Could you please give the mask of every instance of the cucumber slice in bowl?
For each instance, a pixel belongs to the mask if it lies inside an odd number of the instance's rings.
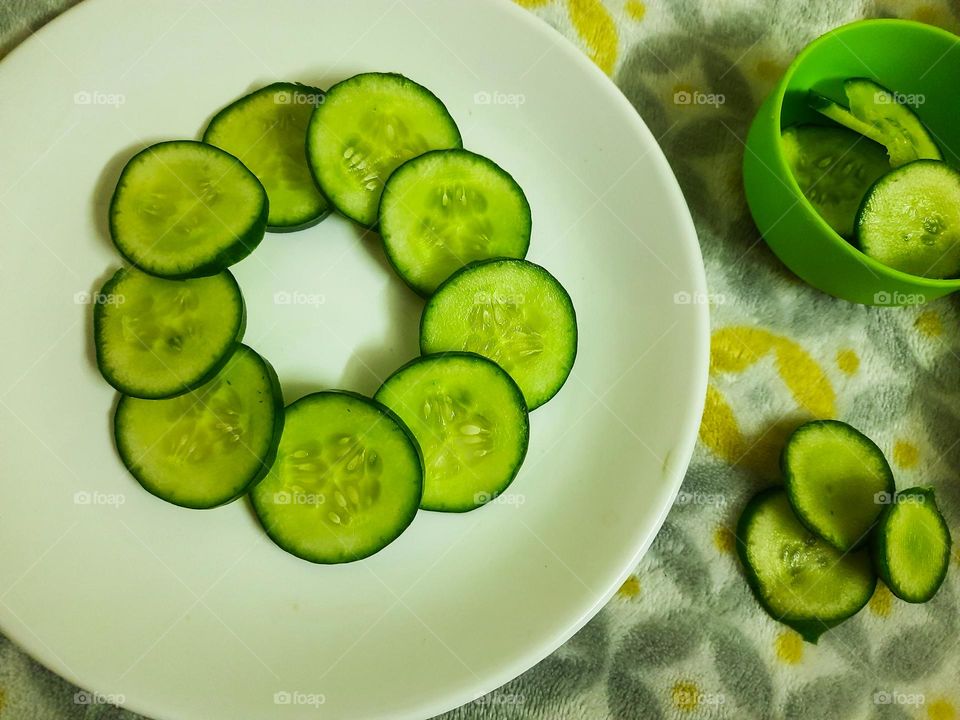
[[[246,345],[240,345],[224,368],[209,382],[190,393],[166,400],[146,400],[122,396],[116,410],[114,420],[116,444],[123,463],[143,487],[157,497],[184,507],[202,509],[223,505],[243,495],[266,475],[273,463],[280,439],[284,417],[280,384],[271,365]]]
[[[960,275],[960,173],[943,162],[921,160],[903,166],[880,179],[865,197],[857,218],[857,236],[860,247],[865,254],[896,270],[928,278],[953,278]]]
[[[395,372],[376,393],[375,398],[396,413],[416,437],[424,456],[424,489],[420,507],[427,510],[459,512],[472,510],[497,497],[514,480],[526,453],[529,436],[528,413],[523,395],[510,376],[492,361],[472,353],[449,352],[418,358]]]
[[[94,305],[94,339],[98,366],[104,378],[120,392],[137,398],[154,399],[176,396],[200,386],[212,378],[228,360],[242,337],[245,326],[245,310],[240,288],[229,270],[214,276],[187,280],[171,280],[154,277],[133,268],[121,268],[102,288],[100,297],[107,300]]]
[[[421,319],[420,344],[423,354],[451,351],[474,352],[492,360],[509,373],[523,393],[528,409],[532,410],[544,404],[558,392],[571,372],[577,351],[577,328],[575,311],[569,295],[556,279],[543,268],[526,260],[497,259],[476,263],[457,272],[442,285],[426,304]]]
[[[154,275],[171,278],[186,278],[213,275],[247,256],[262,241],[268,216],[268,198],[261,183],[237,158],[211,145],[194,141],[172,141],[155,144],[137,153],[123,169],[111,201],[109,219],[111,237],[119,252],[132,264]]]
[[[316,224],[330,212],[330,205],[317,187],[307,165],[305,153],[306,130],[315,107],[324,101],[323,90],[294,83],[278,82],[266,86],[241,98],[219,111],[210,122],[203,135],[203,142],[219,147],[240,159],[257,177],[263,185],[269,199],[267,230],[277,232],[298,230]]]
[[[884,511],[873,536],[873,555],[878,574],[897,597],[912,603],[921,603],[931,600],[942,584],[949,566],[951,550],[951,536],[947,525],[937,506],[932,488],[918,487],[899,492]]]
[[[880,515],[884,499],[893,495],[895,488],[893,474],[882,452],[873,441],[846,423],[831,420],[809,422],[797,428],[787,441],[781,456],[781,464],[786,490],[797,516],[804,525],[838,550],[847,551],[863,543]]]
[[[376,223],[379,203],[384,184],[395,169],[408,160],[430,150],[462,147],[461,135],[453,119],[441,101],[426,88],[399,74],[365,73],[345,80],[330,88],[323,103],[314,110],[307,132],[306,148],[308,163],[321,190],[340,213],[363,225],[372,226]]]
[[[276,462],[267,477],[252,490],[251,498],[258,518],[269,537],[285,551],[311,562],[329,564],[355,561],[374,554],[396,539],[414,518],[420,503],[423,485],[423,467],[419,447],[406,426],[381,404],[353,393],[328,391],[307,395],[286,408],[285,425]]]
[[[856,215],[865,195],[875,181],[891,170],[884,147],[846,128],[809,125],[788,127],[782,134],[782,145],[785,157],[801,190],[817,212],[840,236],[853,238]]]
[[[379,210],[379,228],[389,260],[402,279],[420,295],[428,296],[455,271],[472,262],[497,257],[524,258],[529,246],[532,225],[530,207],[521,188],[511,176],[491,160],[464,149],[430,151],[403,164],[389,177],[381,198]]]
[[[751,587],[758,601],[772,618],[793,628],[808,642],[816,643],[822,633],[857,613],[868,602],[876,587],[876,580],[869,554],[865,550],[843,553],[809,532],[794,514],[786,492],[781,488],[771,488],[756,495],[746,506],[737,526],[737,549]]]

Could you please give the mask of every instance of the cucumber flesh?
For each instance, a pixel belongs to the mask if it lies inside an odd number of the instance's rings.
[[[799,427],[788,439],[781,456],[781,464],[787,493],[799,519],[810,530],[841,551],[847,551],[864,543],[883,508],[882,500],[895,492],[893,474],[881,450],[867,437],[847,424],[832,420],[809,422]]]
[[[145,400],[123,395],[118,404],[114,419],[115,437],[120,457],[133,476],[152,494],[176,505],[193,508],[212,508],[238,498],[265,476],[273,463],[283,424],[283,406],[280,385],[273,368],[248,346],[241,345],[223,368],[212,380],[190,393],[166,400]]]
[[[300,229],[319,222],[330,212],[330,205],[316,186],[306,162],[305,149],[306,130],[315,107],[323,102],[323,90],[294,83],[279,82],[268,85],[237,100],[223,109],[214,116],[203,135],[203,142],[219,147],[240,159],[257,177],[263,185],[269,200],[268,231],[286,231]]]
[[[390,174],[403,163],[430,150],[462,147],[460,132],[443,103],[426,88],[399,74],[365,73],[345,80],[330,88],[323,103],[314,111],[307,132],[306,151],[309,165],[321,190],[339,212],[361,224],[371,226],[376,223],[381,193]]]
[[[384,189],[379,208],[379,227],[388,258],[402,279],[419,294],[428,296],[455,271],[474,261],[498,257],[524,258],[529,245],[531,232],[530,207],[520,187],[510,175],[489,159],[465,150],[456,149],[429,152],[405,163],[392,173]]]
[[[821,217],[840,235],[847,238],[853,237],[856,215],[864,197],[874,182],[890,170],[888,158],[882,146],[846,128],[811,125],[800,125],[785,129],[782,135],[784,155],[801,190]]]
[[[577,348],[577,328],[575,311],[569,295],[556,279],[541,267],[524,260],[498,259],[473,264],[456,273],[441,286],[428,302],[421,318],[420,346],[424,354],[448,351],[474,352],[494,361],[510,374],[522,391],[529,409],[535,409],[553,397],[563,385],[572,370]]]
[[[418,445],[402,422],[381,404],[351,393],[328,391],[305,396],[288,407],[277,459],[269,475],[251,491],[254,509],[268,536],[285,551],[311,562],[328,564],[355,561],[376,553],[397,538],[414,518],[421,500],[424,473]]]
[[[951,536],[947,525],[937,506],[932,488],[917,487],[899,492],[883,513],[873,537],[873,555],[878,574],[897,597],[912,603],[921,603],[932,599],[944,581],[949,565],[951,553]]]
[[[237,158],[211,145],[194,141],[174,141],[155,144],[137,153],[123,169],[111,201],[109,216],[111,237],[119,252],[130,262],[146,272],[167,278],[185,278],[213,275],[247,256],[262,241],[268,215],[268,198],[261,183]]]
[[[244,305],[239,286],[228,270],[214,276],[187,280],[170,280],[154,277],[133,268],[119,269],[103,287],[98,297],[103,299],[94,306],[94,335],[98,367],[106,380],[123,394],[149,399],[171,397],[198,387],[209,380],[228,360],[242,337],[245,325]]]
[[[793,628],[808,642],[816,643],[822,633],[857,613],[869,600],[876,588],[876,576],[871,565],[869,553],[865,551],[843,553],[809,532],[794,514],[786,492],[781,488],[772,488],[757,495],[747,505],[739,521],[737,531],[737,548],[751,587],[758,601],[772,618]]]
[[[942,162],[922,160],[901,167],[879,180],[865,197],[857,217],[857,240],[863,252],[889,267],[914,275],[930,278],[953,278],[960,275],[960,173]]]
[[[444,353],[418,358],[393,374],[378,391],[375,398],[396,413],[416,437],[424,455],[424,487],[421,509],[460,512],[474,509],[497,497],[514,479],[526,453],[529,435],[528,415],[523,395],[510,377],[492,361],[472,353]]]

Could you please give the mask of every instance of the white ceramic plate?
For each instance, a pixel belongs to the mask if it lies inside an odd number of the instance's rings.
[[[597,612],[647,548],[669,508],[692,452],[705,390],[709,334],[703,270],[693,225],[677,185],[652,135],[612,84],[557,33],[505,0],[381,0],[163,1],[85,0],[0,62],[0,304],[3,314],[0,384],[0,627],[57,674],[157,719],[236,720],[309,716],[321,699],[323,718],[421,718],[445,711],[494,689],[544,658]],[[400,71],[429,86],[447,103],[470,149],[489,155],[512,172],[529,195],[535,221],[529,258],[548,267],[571,293],[579,316],[580,349],[573,375],[556,398],[533,414],[530,453],[506,500],[465,515],[420,514],[401,539],[367,561],[340,567],[316,567],[280,551],[262,534],[245,501],[212,511],[179,510],[147,494],[128,476],[113,450],[109,418],[115,395],[94,369],[90,340],[91,308],[82,302],[118,263],[105,231],[105,206],[121,166],[135,150],[155,140],[196,137],[212,112],[253,87],[280,78],[325,85],[367,69]],[[335,217],[301,234],[271,236],[235,270],[248,302],[247,342],[268,357],[280,374],[288,401],[312,390],[341,386],[370,394],[390,371],[416,354],[420,303],[387,268],[376,238]]]

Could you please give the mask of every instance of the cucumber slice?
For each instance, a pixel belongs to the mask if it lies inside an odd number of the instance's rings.
[[[268,200],[261,182],[235,157],[211,145],[194,141],[172,141],[155,144],[137,153],[123,169],[111,201],[109,214],[110,234],[119,252],[130,262],[146,272],[167,278],[186,278],[213,275],[247,256],[262,241],[268,214]]]
[[[121,393],[139,398],[156,399],[178,395],[200,386],[213,377],[228,360],[242,337],[245,325],[244,303],[239,286],[228,270],[211,277],[186,280],[170,280],[154,277],[133,268],[124,268],[117,271],[103,287],[98,297],[104,300],[94,305],[94,339],[98,366],[105,379]]]
[[[525,260],[495,259],[471,265],[456,273],[443,284],[426,304],[421,318],[420,343],[423,354],[455,350],[474,352],[491,359],[507,371],[521,389],[529,409],[535,409],[550,400],[560,389],[572,370],[577,348],[577,328],[575,311],[570,297],[558,281],[543,268]]]
[[[896,596],[910,603],[921,603],[932,599],[944,581],[950,561],[951,539],[948,527],[936,504],[934,492],[931,488],[919,487],[899,492],[883,513],[873,536],[873,557],[879,575]]]
[[[895,492],[893,474],[881,450],[867,437],[846,423],[831,420],[809,422],[800,426],[788,439],[781,456],[781,464],[786,490],[799,519],[812,531],[839,550],[848,551],[864,542],[883,508],[882,500]]]
[[[812,108],[842,125],[871,139],[887,148],[891,165],[895,168],[918,159],[943,160],[942,153],[921,121],[909,106],[901,102],[899,97],[874,81],[862,77],[845,80],[844,89],[849,105],[848,109],[813,91],[810,96]]]
[[[821,217],[841,236],[848,238],[853,237],[856,215],[864,196],[876,180],[891,170],[884,147],[846,128],[811,125],[800,125],[785,129],[782,134],[782,145],[785,157],[801,190]]]
[[[857,235],[860,248],[868,255],[896,270],[928,278],[953,278],[960,275],[960,173],[944,163],[924,160],[911,163],[895,170],[879,180],[865,197],[857,218]]]
[[[737,548],[749,582],[758,601],[772,618],[793,628],[808,642],[816,643],[821,634],[857,613],[868,602],[876,587],[876,578],[871,565],[869,553],[863,550],[849,553],[842,553],[808,531],[794,515],[787,495],[782,488],[771,488],[756,495],[746,506],[737,526]]]
[[[426,88],[399,74],[365,73],[345,80],[330,88],[323,103],[316,108],[308,127],[306,147],[308,162],[316,180],[324,194],[339,212],[363,225],[372,226],[376,223],[379,203],[384,184],[392,172],[404,162],[429,150],[463,147],[460,132],[443,103]]]
[[[499,257],[522,258],[526,255],[531,235],[531,211],[523,191],[512,177],[491,160],[466,150],[456,149],[429,152],[403,164],[389,178],[383,192],[379,209],[379,227],[388,257],[401,278],[420,295],[429,296],[453,272],[474,261]]]
[[[268,536],[285,551],[310,562],[327,564],[355,561],[376,553],[397,538],[412,521],[420,503],[423,484],[423,465],[418,445],[403,423],[381,404],[355,394],[337,391],[310,394],[288,406],[278,456],[271,472],[251,493],[254,509]]]
[[[514,479],[526,453],[529,435],[528,414],[523,395],[512,379],[495,363],[476,354],[450,352],[418,358],[395,372],[379,389],[374,398],[396,413],[416,437],[424,456],[424,489],[420,507],[427,510],[459,512],[472,510],[497,497]]]
[[[193,392],[166,400],[144,400],[122,395],[115,413],[114,422],[116,444],[123,463],[144,488],[157,497],[180,506],[200,509],[220,506],[241,496],[264,477],[274,462],[284,420],[282,396],[279,381],[271,365],[246,345],[240,345],[223,369],[209,382]]]
[[[267,230],[276,232],[297,230],[317,223],[329,213],[330,205],[317,188],[306,162],[305,149],[306,130],[314,108],[323,102],[323,90],[295,83],[277,82],[244,96],[221,110],[212,119],[203,135],[203,141],[216,146],[236,156],[254,173],[263,185],[269,198]]]

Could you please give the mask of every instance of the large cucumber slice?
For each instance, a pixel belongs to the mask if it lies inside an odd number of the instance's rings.
[[[198,387],[214,376],[231,356],[243,334],[245,323],[244,303],[237,282],[228,271],[209,277],[186,280],[170,280],[154,277],[133,268],[119,269],[103,287],[98,297],[103,299],[94,306],[94,329],[97,363],[104,378],[119,391],[135,397],[153,399],[174,396]]]
[[[420,507],[429,510],[459,512],[471,510],[496,498],[514,479],[526,454],[529,432],[527,409],[522,393],[511,378],[495,363],[476,354],[450,352],[418,358],[397,371],[380,388],[374,398],[395,412],[406,424],[417,439],[424,455],[424,489]]]
[[[294,83],[277,82],[250,93],[224,108],[215,115],[204,132],[203,141],[216,146],[238,157],[261,181],[269,198],[268,231],[296,230],[319,222],[330,212],[329,204],[317,187],[307,165],[305,151],[306,130],[314,108],[324,101],[323,90]]]
[[[168,278],[183,278],[213,275],[247,256],[262,241],[268,215],[268,200],[262,184],[237,158],[211,145],[193,141],[172,141],[155,144],[137,153],[127,164],[121,174],[110,205],[110,231],[114,244],[125,258],[146,272]]]
[[[785,486],[798,517],[811,530],[842,552],[863,544],[883,509],[883,501],[895,492],[893,474],[882,452],[873,441],[846,423],[831,420],[809,422],[799,427],[789,438],[782,452],[781,463]]]
[[[429,150],[462,147],[460,131],[442,102],[426,88],[399,74],[366,73],[345,80],[330,88],[323,103],[316,108],[308,127],[306,148],[309,165],[322,191],[339,212],[361,224],[371,226],[376,223],[381,194],[388,177],[402,163]]]
[[[122,461],[145,489],[168,502],[191,508],[211,508],[231,501],[242,495],[266,475],[273,463],[279,441],[284,419],[280,385],[273,368],[249,347],[241,344],[223,369],[209,382],[190,393],[166,400],[144,400],[123,395],[117,407],[114,420],[116,442]]]
[[[414,518],[421,500],[424,470],[418,445],[402,422],[381,404],[351,393],[330,391],[311,394],[288,406],[278,456],[270,474],[250,493],[256,513],[270,539],[289,553],[315,563],[338,563],[354,561],[374,554],[396,539]]]

